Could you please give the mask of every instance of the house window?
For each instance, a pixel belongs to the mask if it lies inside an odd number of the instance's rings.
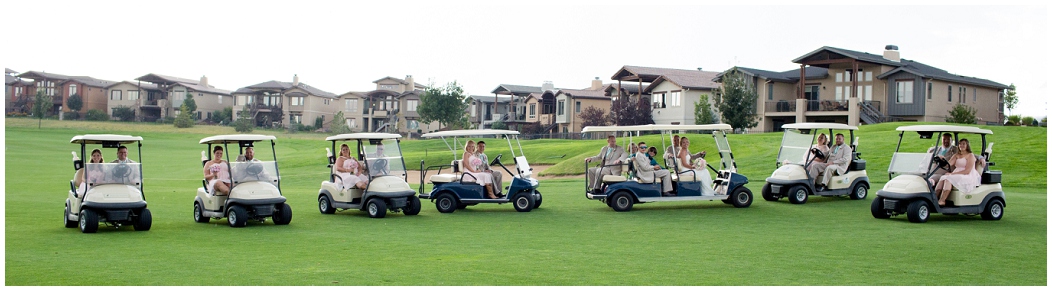
[[[141,91],[135,90],[129,90],[129,96],[128,100],[138,100],[139,98],[139,92]]]
[[[907,104],[913,104],[913,81],[896,81],[896,85],[897,97],[896,99],[898,103]]]
[[[348,127],[354,129],[352,128],[357,128],[356,121],[356,119],[352,119],[354,118],[350,119],[346,119],[345,123],[346,122]]]
[[[865,81],[868,82],[872,82],[873,74],[873,72],[869,71],[867,72],[865,72]]]
[[[291,97],[290,100],[290,105],[293,106],[302,106],[304,101],[304,97]]]
[[[407,111],[413,112],[417,111],[417,108],[419,104],[419,100],[407,100],[407,105],[406,107]]]
[[[476,104],[471,104],[471,110],[470,108],[471,116],[472,117],[476,117],[477,115],[477,108]]]
[[[222,96],[218,95],[217,96],[217,103],[221,104],[223,103],[223,99]]]
[[[873,86],[871,85],[866,85],[864,90],[864,100],[867,101],[872,101],[872,90]]]
[[[357,109],[358,99],[349,99],[345,100],[345,110],[353,112],[358,110]]]
[[[931,82],[927,82],[927,91],[926,96],[928,100],[931,100],[932,98],[932,84]]]
[[[843,73],[836,73],[836,82],[844,82]]]
[[[532,118],[536,118],[536,104],[530,104],[529,109],[529,118],[534,119]]]
[[[652,100],[653,100],[655,101],[653,102],[658,104],[657,108],[665,108],[666,106],[666,102],[665,93],[655,93],[653,94],[652,95]]]
[[[680,92],[676,91],[669,93],[669,106],[673,107],[677,107],[681,105],[680,98]]]
[[[23,87],[15,87],[15,95],[17,96],[22,94],[22,91]]]
[[[952,102],[952,85],[948,85],[948,102]]]
[[[838,86],[836,87],[835,88],[835,100],[840,101],[844,100],[843,95],[844,89],[842,89],[847,87],[842,87]]]
[[[120,90],[111,90],[110,99],[111,100],[122,100],[122,91]]]
[[[973,87],[973,102],[977,102],[977,88],[975,87]]]
[[[294,115],[290,115],[290,123],[293,124],[301,124],[302,115],[300,114],[292,114]]]
[[[330,100],[332,99],[327,98],[323,98],[323,104],[326,105],[330,105]]]
[[[773,83],[768,83],[767,86],[767,99],[769,100],[773,100]]]
[[[69,94],[67,95],[71,96],[75,94],[77,94],[77,85],[75,84],[70,84],[69,87]]]
[[[564,115],[564,102],[557,102],[557,115]]]
[[[964,103],[965,99],[966,88],[963,86],[959,86],[959,103]]]
[[[581,111],[581,103],[580,101],[576,101],[575,104],[575,113],[580,113]]]

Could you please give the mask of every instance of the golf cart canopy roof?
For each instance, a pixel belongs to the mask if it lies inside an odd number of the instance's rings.
[[[86,144],[98,144],[115,142],[120,143],[124,143],[141,142],[142,138],[139,136],[119,135],[107,134],[87,134],[85,135],[80,135],[76,136],[71,139],[70,143],[80,143],[82,142]]]
[[[823,129],[846,130],[858,130],[857,126],[850,126],[845,124],[835,123],[795,123],[791,124],[787,124],[782,126],[782,128],[795,129]]]
[[[455,130],[435,132],[424,134],[420,137],[430,138],[435,137],[454,137],[469,136],[492,135],[516,135],[521,134],[517,131],[507,130],[481,129],[476,130]]]
[[[676,130],[719,130],[728,131],[733,129],[729,124],[715,124],[693,125],[652,124],[647,125],[619,126],[589,126],[582,129],[582,132],[611,132],[634,131],[653,131]]]
[[[909,126],[901,126],[895,129],[898,131],[930,132],[954,132],[963,133],[986,134],[992,134],[992,130],[983,129],[975,127],[967,126],[945,125],[913,125]]]
[[[205,138],[200,140],[199,144],[216,143],[238,142],[245,141],[252,141],[273,140],[277,139],[273,136],[266,135],[248,134],[237,134],[233,135],[218,135]]]
[[[398,134],[386,133],[351,133],[349,134],[343,134],[327,137],[325,141],[339,141],[348,140],[371,139],[400,139],[402,136]]]

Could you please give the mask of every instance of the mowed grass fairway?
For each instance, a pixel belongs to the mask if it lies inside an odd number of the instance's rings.
[[[10,285],[1047,285],[1047,160],[1045,128],[993,127],[995,169],[1003,170],[1007,205],[1002,221],[983,221],[978,217],[933,215],[926,224],[909,223],[904,216],[878,221],[869,214],[870,201],[887,180],[886,167],[899,136],[892,130],[903,123],[862,126],[862,151],[873,187],[864,201],[812,196],[805,205],[764,201],[758,191],[773,168],[781,133],[733,135],[729,138],[742,173],[749,177],[755,197],[752,207],[739,209],[717,201],[637,204],[630,213],[617,213],[598,201],[586,200],[582,191],[583,177],[542,180],[543,206],[529,213],[517,213],[511,205],[478,205],[450,214],[438,214],[432,202],[425,200],[420,215],[389,214],[385,219],[371,219],[363,212],[353,210],[325,216],[318,212],[316,199],[320,182],[326,178],[324,134],[292,134],[262,131],[256,133],[276,135],[283,191],[294,211],[292,223],[286,226],[252,222],[245,228],[230,228],[225,219],[204,224],[192,222],[192,201],[201,180],[199,139],[210,135],[235,133],[232,128],[203,126],[178,131],[170,125],[48,121],[38,131],[36,119],[5,119],[5,284]],[[80,148],[69,143],[70,137],[86,133],[130,134],[143,136],[144,189],[154,219],[151,231],[136,232],[129,226],[117,230],[103,226],[94,235],[62,227],[60,215],[73,173],[70,152]],[[567,174],[581,173],[583,156],[594,155],[604,141],[522,141],[532,164],[556,164],[549,171],[564,167]],[[452,157],[441,141],[403,141],[407,167],[417,169],[421,159],[446,164]],[[694,149],[715,150],[709,135],[691,135]],[[506,144],[491,143],[489,151],[508,153]],[[270,150],[257,145],[257,157],[270,160]],[[107,161],[116,158],[115,149],[102,149]],[[932,144],[910,135],[911,144]],[[659,138],[644,137],[652,146]],[[128,156],[138,159],[134,148]]]

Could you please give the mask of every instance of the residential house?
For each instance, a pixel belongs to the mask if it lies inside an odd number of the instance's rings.
[[[707,95],[710,108],[715,107],[716,92],[721,85],[711,80],[720,73],[697,70],[685,70],[667,69],[661,76],[655,79],[642,91],[649,95],[653,106],[652,116],[655,124],[695,124],[695,111],[702,95]]]
[[[477,102],[473,101],[473,108],[469,110],[472,122],[477,128],[485,128],[494,121],[498,119],[505,123],[511,130],[521,130],[525,124],[540,122],[542,126],[554,126],[553,118],[549,118],[553,112],[554,96],[550,94],[557,90],[551,81],[544,81],[540,87],[517,85],[501,84],[492,91],[493,97],[478,96]],[[528,117],[528,109],[531,105],[527,103],[533,95],[533,118]],[[542,99],[545,93],[549,93],[549,99]],[[542,123],[541,118],[545,118]]]
[[[584,121],[581,117],[582,111],[586,108],[593,106],[602,110],[608,114],[611,106],[611,97],[606,95],[602,82],[597,78],[592,81],[592,86],[588,88],[580,90],[570,89],[561,89],[555,92],[555,111],[556,133],[563,133],[580,132],[583,128]]]
[[[491,128],[493,123],[497,121],[503,122],[508,128],[517,129],[508,123],[514,122],[516,126],[526,121],[524,116],[515,116],[517,113],[510,113],[512,108],[525,107],[524,98],[517,96],[504,96],[496,95],[492,96],[478,95],[469,95],[469,110],[468,108],[469,120],[473,126],[480,129]],[[523,112],[520,108],[517,112]]]
[[[154,121],[161,118],[161,107],[167,108],[167,99],[159,97],[163,95],[158,85],[151,83],[143,83],[140,81],[122,81],[111,84],[104,88],[106,92],[107,107],[104,110],[108,115],[113,116],[113,109],[121,107],[126,107],[132,109],[137,119],[141,121]]]
[[[32,83],[22,89],[25,95],[29,98],[28,102],[31,103],[38,89],[41,90],[47,95],[52,97],[52,110],[54,113],[70,111],[67,104],[68,98],[74,94],[79,94],[83,102],[82,112],[93,109],[98,109],[102,110],[106,108],[107,104],[105,97],[105,87],[115,82],[111,81],[102,80],[87,76],[68,76],[59,74],[31,71],[23,73],[16,76],[20,79],[33,79]]]
[[[5,68],[5,97],[6,113],[16,112],[27,113],[30,111],[29,105],[31,104],[30,99],[31,97],[27,89],[33,85],[33,81],[23,80],[17,77],[18,73],[8,68]]]
[[[431,132],[439,130],[439,124],[436,120],[428,124],[421,124],[418,109],[425,87],[421,84],[416,83],[411,75],[407,75],[405,79],[394,78],[389,76],[373,81],[376,86],[375,90],[364,92],[348,92],[337,96],[342,102],[347,124],[354,130],[365,132],[383,132],[400,133],[410,135]]]
[[[137,111],[136,120],[149,121],[177,116],[179,109],[189,93],[198,108],[193,116],[195,120],[206,118],[212,112],[233,106],[233,98],[230,91],[216,88],[208,83],[207,77],[203,76],[198,80],[188,79],[151,73],[134,79],[141,83],[136,83],[136,88],[129,88],[123,85],[109,88],[109,100],[130,100],[137,101],[138,107],[133,109]],[[145,100],[139,100],[142,92],[145,92]],[[112,108],[117,106],[109,105],[112,114]],[[148,82],[150,84],[143,84],[140,82]]]
[[[990,80],[959,75],[912,60],[901,58],[897,46],[889,45],[881,55],[825,46],[792,60],[802,68],[781,73],[747,68],[737,68],[748,76],[758,95],[757,112],[760,122],[754,131],[778,131],[782,124],[798,122],[837,122],[851,125],[876,123],[893,120],[938,122],[945,121],[950,109],[958,103],[974,108],[980,124],[1000,124],[1004,119],[1003,93],[1007,86]],[[722,74],[713,80],[721,83]]]
[[[248,112],[258,127],[289,127],[295,124],[314,125],[316,119],[321,118],[323,127],[327,127],[331,122],[333,116],[338,109],[336,95],[308,85],[299,81],[298,75],[294,75],[292,82],[269,81],[237,89],[233,94],[235,98],[233,105],[235,118],[241,117],[242,112]]]

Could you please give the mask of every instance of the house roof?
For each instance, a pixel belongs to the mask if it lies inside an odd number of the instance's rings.
[[[85,85],[100,88],[106,88],[116,83],[115,81],[111,81],[98,79],[87,76],[74,76],[63,82],[63,83],[74,82],[78,82]]]
[[[542,87],[532,86],[517,85],[505,84],[501,84],[489,93],[499,94],[502,93],[514,95],[526,95],[532,93],[543,93]],[[559,90],[559,88],[553,88],[553,92]]]
[[[718,72],[681,70],[678,70],[669,74],[663,75],[654,80],[645,90],[645,92],[652,90],[662,83],[667,81],[685,89],[711,89],[718,88],[720,85],[712,80],[721,73]]]
[[[32,84],[32,82],[24,80],[22,80],[17,77],[9,75],[5,75],[5,85],[10,85],[21,82],[21,84],[26,85]]]
[[[9,68],[5,68],[5,74],[16,74],[19,73]]]
[[[637,94],[640,90],[640,86],[636,83],[630,83],[626,84],[622,84],[622,90],[630,94]],[[618,84],[616,83],[604,84],[602,91],[612,95],[618,88]],[[650,83],[644,83],[642,87],[644,89],[650,86]]]
[[[393,80],[400,84],[407,85],[408,81],[404,79],[401,79],[393,77],[388,76],[383,78],[382,78],[372,82],[374,83],[379,83],[380,81],[387,80]],[[419,82],[415,82],[414,80],[414,88],[412,89],[420,88],[422,89],[425,88],[427,87]]]
[[[576,99],[584,98],[585,99],[610,99],[610,97],[605,95],[605,92],[601,90],[586,90],[564,89],[560,89],[554,94],[557,96],[561,94],[564,94]]]
[[[188,79],[175,77],[152,73],[136,78],[135,80],[153,83],[159,85],[179,85],[198,92],[204,92],[222,95],[231,95],[231,91],[216,88],[210,85],[201,85],[199,80]]]
[[[496,95],[498,96],[476,95],[467,96],[477,102],[488,103],[493,103],[495,97],[498,103],[509,103],[512,98],[511,96],[502,96]],[[514,97],[515,102],[523,102],[526,98],[515,96]]]
[[[614,74],[611,78],[612,80],[633,81],[640,79],[644,82],[652,82],[661,76],[668,75],[679,75],[690,74],[690,72],[704,72],[699,70],[674,69],[670,68],[660,68],[625,65]]]
[[[54,80],[61,80],[63,81],[69,79],[69,76],[59,74],[31,71],[30,71],[17,75],[17,77],[22,78],[26,78],[36,80],[41,80],[45,79]]]
[[[115,82],[106,86],[105,88],[107,89],[121,84],[129,84],[133,86],[136,86],[140,88],[154,90],[158,90],[160,89],[158,85],[151,83],[132,82],[130,81],[121,81],[119,82]]]
[[[759,77],[777,82],[792,83],[799,81],[800,69],[789,70],[782,72],[778,72],[742,67],[735,67],[741,72],[749,76]],[[820,67],[807,67],[805,70],[805,77],[808,79],[823,79],[828,77],[828,70]],[[727,69],[729,70],[719,73],[715,78],[711,79],[715,82],[722,82],[722,76],[732,69]]]
[[[902,59],[898,62],[892,61],[884,58],[883,55],[879,55],[832,47],[824,46],[816,50],[806,54],[793,60],[794,63],[800,63],[809,58],[823,52],[830,52],[861,61],[890,66],[896,68],[876,77],[879,79],[883,79],[895,73],[905,71],[922,77],[967,84],[1003,89],[1009,87],[1003,84],[984,79],[953,74],[941,69],[908,59]]]
[[[284,91],[292,89],[300,89],[308,92],[310,95],[328,98],[336,98],[335,94],[313,87],[301,82],[294,87],[292,83],[272,80],[238,89],[233,93],[242,94],[253,94],[261,90],[267,90],[267,89]]]

